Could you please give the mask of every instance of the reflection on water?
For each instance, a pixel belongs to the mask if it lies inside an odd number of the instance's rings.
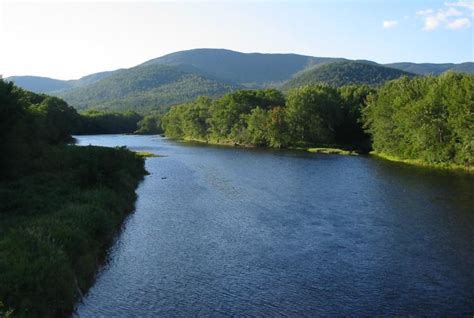
[[[95,285],[77,308],[77,317],[137,317],[213,315],[300,316],[329,315],[430,315],[471,316],[474,312],[474,218],[473,177],[465,174],[417,168],[362,156],[354,157],[310,154],[299,152],[240,149],[181,144],[157,137],[110,135],[78,137],[79,143],[109,146],[126,145],[132,149],[150,151],[167,157],[146,159],[147,170],[151,173],[139,187],[136,212],[129,217],[122,233],[110,252],[110,260],[99,276]]]

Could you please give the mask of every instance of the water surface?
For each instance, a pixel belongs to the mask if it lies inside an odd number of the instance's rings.
[[[102,135],[77,137],[80,144],[112,146],[125,145],[131,149],[152,152],[166,157],[146,159],[146,168],[150,173],[137,189],[136,211],[126,221],[123,231],[110,251],[110,260],[100,273],[95,284],[77,308],[76,317],[146,317],[169,316],[265,316],[366,315],[473,316],[474,308],[474,178],[468,175],[413,167],[362,156],[354,157],[265,150],[254,150],[181,144],[154,136]]]

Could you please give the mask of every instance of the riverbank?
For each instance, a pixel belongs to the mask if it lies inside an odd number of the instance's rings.
[[[352,150],[346,150],[341,148],[329,147],[289,147],[285,149],[304,151],[314,153],[326,154],[349,155],[353,155],[355,156],[359,154],[356,151]],[[255,145],[239,144],[232,141],[221,141],[186,138],[182,139],[176,139],[182,142],[189,143],[196,143],[212,145],[217,146],[231,147],[252,148],[259,148]],[[273,149],[275,148],[265,147],[264,148]]]
[[[454,164],[440,164],[428,163],[421,160],[415,159],[403,159],[399,157],[383,153],[372,151],[370,155],[390,161],[402,163],[421,167],[438,169],[462,171],[470,173],[474,173],[474,166],[466,166]]]
[[[65,317],[71,314],[75,304],[93,283],[96,271],[106,255],[106,251],[127,215],[133,211],[136,198],[135,189],[146,173],[143,158],[124,148],[110,148],[87,146],[56,146],[45,152],[42,157],[36,159],[34,172],[0,183],[0,215],[2,219],[0,226],[0,298],[6,309],[13,309],[13,316],[44,317]]]
[[[317,148],[306,148],[305,150],[312,153],[332,154],[343,155],[351,155],[355,156],[359,154],[358,153],[354,151],[350,150],[346,150],[338,148],[319,147]]]

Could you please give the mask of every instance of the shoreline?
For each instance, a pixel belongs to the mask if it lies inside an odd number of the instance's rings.
[[[2,282],[0,289],[0,317],[11,310],[14,316],[42,316],[67,317],[74,313],[76,306],[94,283],[101,268],[106,260],[110,248],[122,229],[125,221],[134,211],[137,198],[136,189],[148,173],[145,169],[145,158],[127,149],[95,146],[75,146],[61,145],[50,149],[40,157],[36,158],[40,168],[33,171],[19,171],[15,179],[3,180],[0,184],[0,192],[8,193],[14,205],[5,206],[5,222],[1,222],[0,231],[1,257],[9,262],[0,262],[0,278]],[[23,290],[29,291],[25,296]],[[25,197],[32,198],[24,201]]]
[[[404,159],[394,156],[374,151],[368,153],[368,155],[383,159],[388,161],[400,163],[418,167],[435,169],[439,170],[456,171],[474,174],[474,167],[466,166],[455,164],[439,164],[427,163],[418,159]],[[320,154],[327,154],[347,156],[357,156],[361,154],[356,151],[333,147],[289,147],[287,148],[280,148],[281,149],[296,150]],[[180,139],[174,139],[174,140],[185,143],[195,143],[226,147],[256,148],[269,149],[277,149],[279,148],[264,147],[259,147],[251,145],[241,144],[229,141],[223,142],[219,142],[207,140],[187,138],[182,138]]]
[[[457,171],[465,172],[469,173],[474,174],[474,166],[466,166],[455,164],[442,164],[428,163],[423,161],[419,159],[403,159],[399,157],[375,151],[370,151],[369,155],[389,161],[394,162],[401,163],[413,166],[442,170]]]
[[[186,143],[197,143],[211,145],[215,146],[232,147],[248,148],[273,149],[282,149],[303,151],[312,153],[323,154],[339,155],[350,156],[356,156],[360,154],[353,150],[346,150],[341,148],[331,147],[294,147],[280,148],[264,147],[260,147],[252,145],[244,144],[239,144],[231,141],[221,142],[207,140],[188,138],[181,138],[179,139],[174,139],[174,140]]]

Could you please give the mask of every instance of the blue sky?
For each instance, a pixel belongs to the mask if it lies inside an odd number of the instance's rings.
[[[95,72],[133,66],[152,58],[176,51],[195,48],[224,48],[246,52],[289,53],[373,60],[382,63],[403,61],[422,62],[461,62],[474,60],[474,0],[430,1],[398,0],[292,1],[166,1],[134,2],[54,1],[50,2],[36,1],[23,2],[0,0],[0,37],[2,45],[0,52],[0,75],[37,75],[65,79],[77,78]]]

